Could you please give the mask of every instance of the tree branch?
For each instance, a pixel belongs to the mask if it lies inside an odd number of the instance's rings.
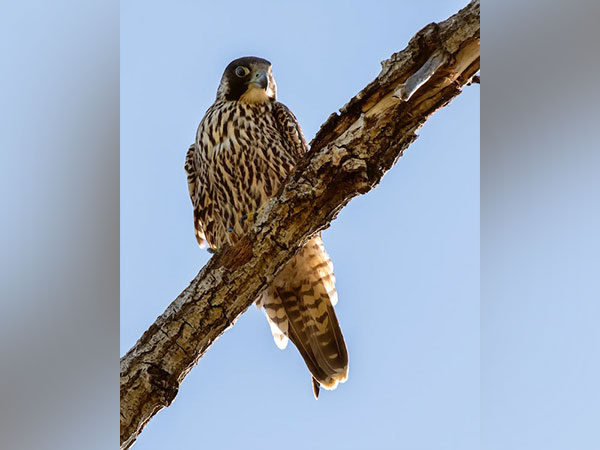
[[[180,383],[211,345],[253,302],[278,271],[314,233],[328,227],[341,209],[354,197],[374,188],[417,136],[416,132],[433,113],[450,102],[480,68],[480,1],[476,0],[444,22],[429,24],[413,37],[406,48],[382,63],[382,72],[339,111],[329,117],[311,143],[311,149],[276,196],[260,209],[254,228],[236,244],[215,254],[185,290],[181,293],[121,360],[121,448],[129,448],[149,420],[162,408],[170,405],[177,394]]]

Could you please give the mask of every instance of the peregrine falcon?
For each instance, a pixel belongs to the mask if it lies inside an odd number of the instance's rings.
[[[286,106],[276,100],[276,86],[269,60],[255,57],[244,57],[232,61],[226,68],[220,81],[215,102],[207,111],[198,128],[194,144],[188,150],[185,163],[192,206],[196,239],[202,248],[207,243],[211,250],[218,250],[226,244],[234,244],[252,225],[255,214],[266,201],[275,194],[308,148],[296,118]],[[257,306],[265,311],[276,345],[283,350],[290,339],[299,350],[312,375],[313,393],[317,399],[320,386],[331,390],[348,377],[348,354],[342,333],[333,307],[337,301],[333,266],[318,233],[288,262],[256,301]]]

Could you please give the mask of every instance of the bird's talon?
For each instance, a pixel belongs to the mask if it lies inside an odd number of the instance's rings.
[[[241,220],[240,221],[242,224],[249,221],[249,222],[254,223],[256,222],[258,214],[257,212],[252,212],[254,213],[248,213],[241,216]],[[250,221],[250,216],[250,214],[252,218]]]

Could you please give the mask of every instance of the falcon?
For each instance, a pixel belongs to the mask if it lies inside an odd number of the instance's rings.
[[[244,57],[232,61],[226,68],[222,76],[215,101],[206,112],[198,128],[194,144],[188,150],[185,163],[190,197],[193,205],[193,219],[196,238],[201,248],[208,244],[210,251],[217,251],[227,244],[232,245],[251,227],[256,213],[265,202],[275,194],[308,148],[297,119],[285,105],[277,101],[276,86],[270,61],[257,57]],[[313,395],[318,398],[320,386],[331,390],[348,377],[348,355],[344,339],[333,307],[337,301],[333,266],[318,233],[281,270],[271,283],[256,299],[256,305],[264,310],[277,347],[284,349],[290,339],[298,349],[312,375]]]

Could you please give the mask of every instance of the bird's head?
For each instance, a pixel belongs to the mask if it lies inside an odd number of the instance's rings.
[[[226,68],[223,74],[217,93],[217,100],[239,101],[245,103],[263,103],[276,100],[276,87],[271,68],[271,63],[264,59],[256,57],[242,57],[231,62]]]

